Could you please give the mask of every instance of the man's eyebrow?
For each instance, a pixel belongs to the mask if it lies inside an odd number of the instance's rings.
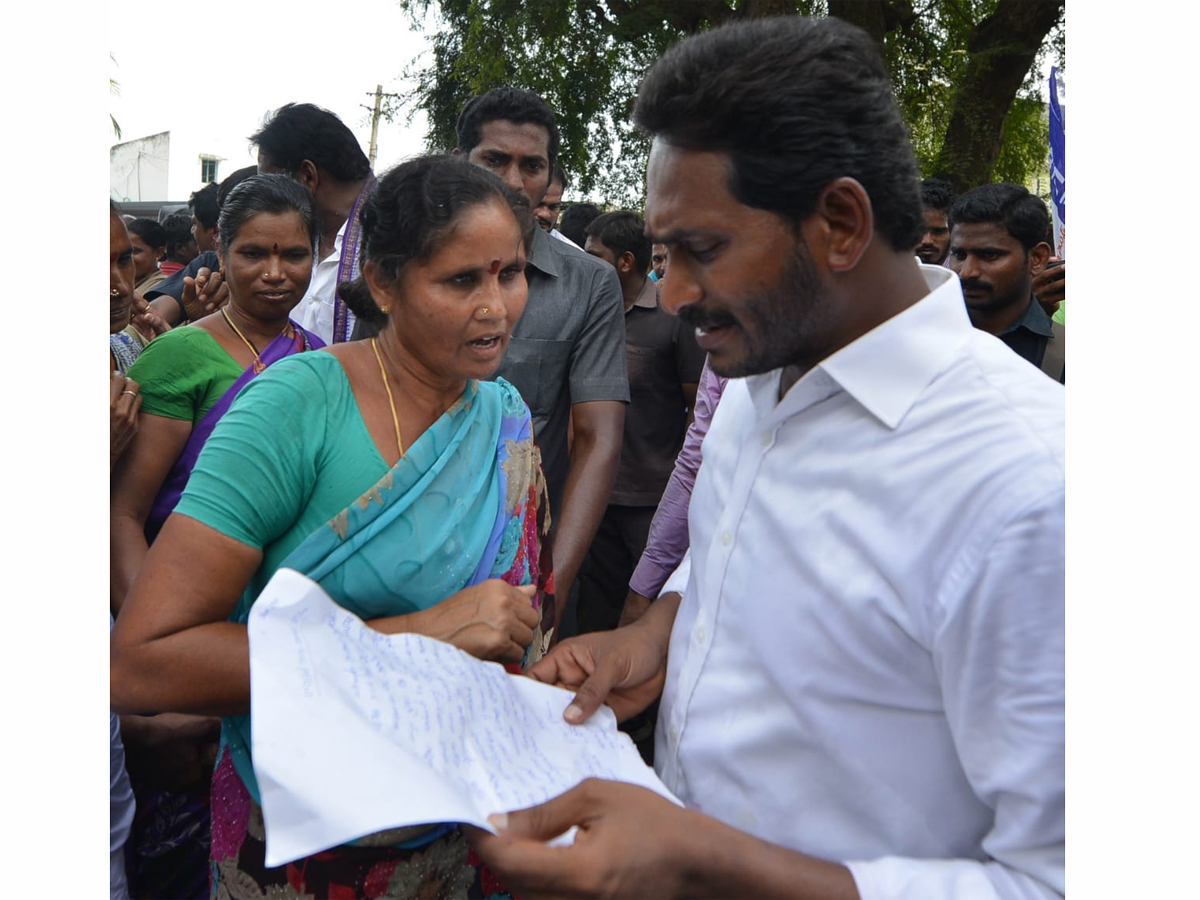
[[[651,243],[667,245],[678,244],[692,238],[722,236],[724,233],[718,229],[697,228],[695,229],[677,229],[664,234],[654,234],[647,229],[644,233]]]

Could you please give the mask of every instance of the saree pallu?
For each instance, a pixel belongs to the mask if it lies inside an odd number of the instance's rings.
[[[300,544],[281,564],[313,578],[340,605],[364,619],[410,613],[433,606],[466,587],[497,577],[513,585],[536,583],[540,590],[534,601],[542,616],[521,666],[533,664],[547,649],[555,617],[547,541],[549,518],[539,452],[533,440],[529,413],[515,388],[500,379],[492,383],[469,382],[464,393],[375,485]],[[464,837],[455,823],[394,829],[280,867],[266,868],[258,789],[249,753],[250,717],[240,716],[223,720],[221,751],[213,782],[212,898],[239,900],[244,897],[403,897],[486,898],[505,895],[498,881],[471,856]],[[254,598],[243,597],[230,620],[245,624]]]
[[[216,425],[228,410],[240,392],[250,381],[273,363],[293,354],[325,347],[324,341],[289,319],[288,327],[271,341],[259,356],[262,366],[258,371],[254,365],[248,368],[194,426],[180,455],[168,474],[155,499],[146,521],[145,532],[147,543],[152,543],[179,501],[202,449]]]

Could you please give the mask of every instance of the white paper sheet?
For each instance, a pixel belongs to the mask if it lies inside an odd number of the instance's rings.
[[[448,644],[418,635],[383,636],[334,603],[315,582],[292,570],[280,569],[256,600],[249,619],[252,753],[261,796],[266,834],[266,864],[273,867],[387,828],[437,822],[465,822],[491,830],[485,816],[541,803],[592,776],[639,784],[678,802],[641,759],[628,736],[618,731],[612,711],[604,707],[582,726],[568,725],[561,717],[573,694],[505,671],[498,663],[485,663]]]

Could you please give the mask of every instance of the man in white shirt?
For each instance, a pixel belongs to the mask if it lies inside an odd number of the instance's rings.
[[[320,230],[319,245],[309,289],[291,316],[303,326],[328,343],[349,341],[355,325],[354,314],[336,294],[337,285],[357,277],[360,270],[359,238],[362,231],[357,212],[376,185],[368,160],[349,128],[333,113],[310,104],[288,104],[275,111],[250,141],[258,146],[258,169],[260,173],[281,173],[299,181],[313,193],[318,209]]]
[[[557,162],[552,168],[551,180],[542,200],[534,209],[534,217],[539,227],[551,236],[573,246],[578,246],[556,228],[562,205],[562,198],[569,181],[565,173]]]
[[[650,70],[639,93],[634,120],[654,137],[647,178],[647,230],[669,248],[671,277],[663,281],[662,305],[695,327],[715,373],[731,378],[712,421],[689,510],[690,554],[645,614],[632,625],[560,643],[530,674],[577,691],[564,718],[579,723],[606,701],[623,721],[661,695],[655,767],[686,809],[631,785],[592,780],[543,805],[496,818],[499,835],[473,833],[477,851],[517,892],[571,897],[1048,898],[1064,894],[1064,746],[1063,715],[1064,521],[1063,390],[992,337],[972,328],[953,272],[919,264],[911,252],[923,228],[916,164],[878,52],[865,32],[834,18],[785,17],[715,29],[676,45]],[[580,829],[570,849],[542,844],[572,826]]]

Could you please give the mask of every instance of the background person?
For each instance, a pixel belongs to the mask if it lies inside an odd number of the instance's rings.
[[[167,238],[165,229],[155,220],[147,218],[135,218],[127,224],[133,248],[135,268],[135,291],[142,295],[168,276],[158,268],[158,263],[165,258]]]
[[[364,282],[387,323],[376,339],[350,342],[285,359],[251,382],[213,433],[180,502],[150,552],[113,631],[111,685],[116,709],[168,709],[223,714],[222,751],[213,779],[213,890],[280,892],[333,896],[485,896],[462,834],[453,825],[398,829],[283,866],[266,870],[257,787],[250,757],[248,615],[255,598],[280,565],[297,569],[319,583],[336,601],[384,633],[417,632],[447,641],[481,658],[517,663],[541,654],[544,609],[535,608],[535,584],[549,577],[541,561],[545,503],[528,410],[511,384],[486,381],[498,365],[526,300],[522,230],[500,181],[483,170],[443,156],[408,161],[386,174],[363,210]]]
[[[545,471],[552,518],[558,618],[562,620],[575,578],[603,514],[619,462],[626,404],[629,396],[620,283],[612,267],[547,236],[541,229],[534,229],[526,270],[530,298],[496,374],[514,384],[530,408]],[[510,189],[524,195],[534,208],[544,196],[559,149],[560,136],[553,111],[536,93],[504,86],[471,99],[464,105],[457,122],[457,155],[498,175]]]
[[[921,195],[923,216],[925,224],[924,234],[914,250],[915,254],[923,263],[931,265],[943,265],[947,257],[949,246],[949,235],[948,216],[955,199],[953,187],[947,180],[929,177],[921,182]]]
[[[1034,294],[1034,281],[1044,272],[1053,250],[1044,239],[1049,230],[1050,218],[1045,203],[1022,186],[1004,182],[979,186],[961,195],[951,208],[949,254],[946,265],[959,276],[972,325],[997,337],[1012,350],[1056,380],[1065,384],[1065,328],[1054,321]]]
[[[182,269],[199,255],[199,248],[192,233],[191,218],[181,213],[170,216],[163,220],[162,226],[166,233],[166,255],[159,265],[162,272],[168,276],[173,275]]]
[[[220,220],[223,268],[229,276],[230,302],[220,311],[161,337],[141,355],[130,371],[145,386],[138,435],[114,472],[111,503],[111,604],[118,611],[163,523],[178,500],[205,441],[242,387],[269,365],[293,353],[324,345],[287,318],[309,285],[315,239],[315,211],[308,191],[280,175],[249,179],[229,195]],[[128,766],[138,804],[130,844],[130,880],[135,896],[206,897],[210,838],[209,789],[220,726],[219,718],[169,714],[159,717],[123,716],[122,724],[128,749]],[[163,770],[162,759],[180,759],[179,768]]]

